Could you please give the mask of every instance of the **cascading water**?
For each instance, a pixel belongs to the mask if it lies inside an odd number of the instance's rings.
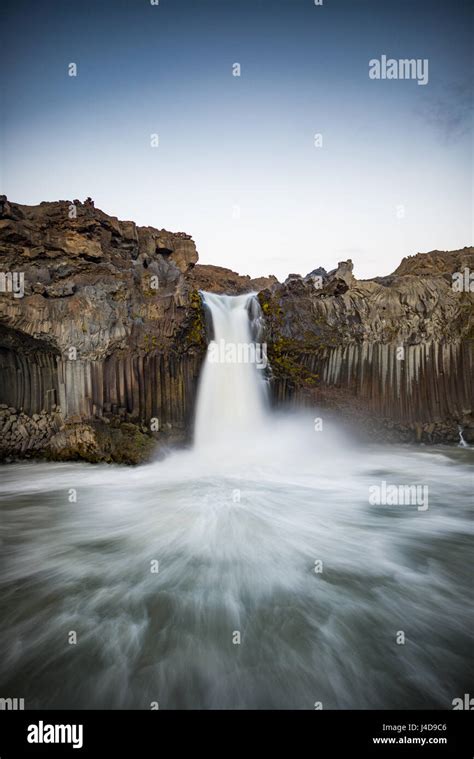
[[[204,293],[203,298],[212,318],[213,334],[200,383],[194,448],[171,454],[166,460],[135,468],[27,462],[3,466],[0,487],[0,640],[0,697],[25,698],[25,708],[149,708],[158,701],[160,709],[250,708],[311,709],[319,702],[325,709],[452,708],[453,699],[471,691],[472,681],[470,620],[472,513],[472,448],[396,446],[357,444],[334,428],[324,411],[277,414],[265,410],[263,371],[250,361],[259,319],[258,301],[251,296],[227,297]],[[429,495],[425,507],[372,503],[368,494],[386,484],[414,485],[421,482]],[[77,633],[77,645],[70,645],[69,632]],[[406,644],[398,645],[399,631],[406,635]],[[76,502],[70,503],[71,488],[77,493]],[[315,426],[315,414],[325,422]]]
[[[470,447],[469,446],[467,442],[466,442],[463,436],[463,428],[459,425],[458,424],[459,440],[459,444],[458,442],[459,447],[466,448]]]
[[[206,359],[202,371],[198,396],[194,438],[196,449],[229,443],[235,446],[237,440],[244,441],[258,427],[262,425],[265,413],[264,398],[265,389],[263,376],[266,365],[266,354],[260,343],[255,342],[251,329],[252,321],[258,324],[259,304],[254,295],[228,296],[202,292],[203,301],[212,318],[213,339],[209,343]]]

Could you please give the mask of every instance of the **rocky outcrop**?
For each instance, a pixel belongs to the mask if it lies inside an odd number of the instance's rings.
[[[2,404],[0,408],[0,459],[12,457],[23,457],[43,455],[49,448],[51,441],[59,430],[62,424],[60,413],[56,408],[49,414],[44,411],[30,415],[23,413],[12,407]]]
[[[45,203],[31,207],[9,203],[4,197],[0,203],[0,271],[24,283],[20,294],[4,276],[4,293],[0,292],[0,401],[30,416],[59,407],[64,425],[82,424],[85,420],[95,422],[91,433],[97,438],[116,438],[107,422],[114,418],[146,428],[151,439],[171,427],[176,437],[184,440],[191,424],[197,381],[205,345],[204,323],[197,286],[185,279],[198,259],[195,245],[189,235],[136,226],[133,222],[123,222],[94,208],[92,201]],[[100,448],[104,448],[103,459],[116,458],[101,441],[89,459],[100,460]],[[57,444],[50,453],[60,456]],[[94,450],[88,441],[83,450]]]
[[[241,294],[251,292],[258,292],[264,289],[278,284],[278,279],[274,276],[262,277],[253,279],[248,276],[242,276],[226,268],[210,265],[197,265],[190,273],[188,279],[189,283],[194,285],[196,289],[213,292],[220,294]]]
[[[57,459],[82,458],[91,461],[140,462],[158,448],[187,441],[191,435],[199,374],[206,347],[206,320],[198,290],[230,293],[259,292],[270,359],[275,403],[317,403],[345,414],[390,439],[455,440],[458,424],[464,426],[466,440],[472,435],[472,291],[453,288],[452,274],[474,269],[473,248],[446,253],[436,251],[404,259],[392,276],[357,282],[349,260],[330,273],[317,268],[305,277],[294,273],[282,285],[273,277],[252,279],[220,267],[199,265],[195,244],[188,234],[144,227],[112,217],[95,208],[92,201],[62,201],[31,206],[16,205],[0,195],[0,405],[0,426],[3,436],[0,457],[44,455]]]
[[[459,427],[464,428],[464,438],[474,439],[472,386],[474,319],[474,294],[470,288],[469,272],[474,272],[474,248],[446,253],[436,251],[404,259],[392,276],[357,282],[352,273],[352,262],[341,262],[335,271],[316,270],[304,278],[292,274],[284,283],[261,292],[259,298],[266,320],[266,332],[275,396],[278,402],[317,403],[330,407],[385,438],[431,442],[459,440]]]
[[[6,434],[0,455],[47,455],[57,459],[81,457],[91,461],[122,461],[134,463],[147,457],[152,449],[190,439],[198,379],[206,345],[205,320],[198,290],[207,289],[217,292],[245,292],[278,283],[275,278],[253,280],[217,266],[194,266],[199,258],[192,237],[118,220],[95,208],[92,201],[62,201],[29,206],[15,204],[0,196],[0,272],[4,275],[0,285],[0,402],[30,418],[38,414],[54,415],[56,435],[38,438],[31,424],[28,428],[35,441],[28,447],[17,437]]]

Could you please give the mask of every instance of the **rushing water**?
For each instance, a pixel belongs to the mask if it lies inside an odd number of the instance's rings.
[[[196,449],[224,446],[230,441],[233,446],[236,440],[246,439],[263,426],[265,417],[264,394],[264,376],[265,366],[261,356],[250,350],[253,345],[251,326],[252,307],[258,305],[254,295],[229,296],[203,293],[204,301],[212,316],[213,339],[209,345],[207,358],[203,367],[198,398],[194,441]]]
[[[77,464],[18,463],[2,466],[0,492],[1,583],[0,590],[0,697],[24,697],[26,708],[148,708],[157,701],[160,708],[314,708],[320,701],[324,708],[452,708],[452,699],[473,691],[473,669],[470,657],[472,523],[472,448],[360,445],[338,430],[323,413],[267,414],[261,404],[262,372],[249,364],[241,374],[242,383],[253,381],[252,417],[238,406],[243,401],[232,381],[225,392],[217,382],[213,404],[209,386],[222,371],[207,360],[200,389],[196,448],[171,454],[165,461],[134,468]],[[428,485],[428,509],[422,510],[416,505],[373,505],[369,490],[381,483]],[[223,318],[220,328],[214,319],[214,337],[235,335],[233,319]],[[214,304],[239,314],[250,306],[245,300]],[[314,416],[323,416],[323,430],[315,431]],[[250,335],[240,320],[239,338]],[[220,406],[224,401],[235,409],[234,415]],[[225,419],[224,433],[214,417]],[[250,431],[242,420],[251,418]]]

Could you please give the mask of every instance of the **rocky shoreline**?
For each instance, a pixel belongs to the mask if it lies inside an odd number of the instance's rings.
[[[50,459],[140,463],[170,446],[191,441],[198,378],[208,342],[206,320],[199,289],[222,293],[257,292],[263,315],[263,339],[268,347],[272,401],[276,405],[322,407],[371,439],[394,442],[457,443],[461,426],[466,442],[474,442],[472,391],[474,295],[468,275],[464,289],[452,287],[456,273],[474,272],[474,248],[418,254],[404,260],[392,275],[363,281],[354,278],[351,261],[342,262],[331,273],[318,268],[306,276],[290,275],[283,284],[271,276],[253,280],[221,267],[199,265],[195,243],[189,235],[144,227],[112,217],[95,208],[92,201],[61,201],[30,206],[11,203],[0,196],[0,335],[0,459],[43,457]]]

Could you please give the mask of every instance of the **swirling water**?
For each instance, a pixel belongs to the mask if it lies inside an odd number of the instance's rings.
[[[3,465],[0,492],[1,577],[0,582],[0,696],[25,698],[25,708],[151,708],[272,708],[285,709],[402,708],[452,708],[452,699],[473,691],[472,624],[472,448],[361,445],[323,416],[323,430],[315,431],[314,413],[266,414],[251,434],[238,426],[218,442],[172,453],[163,461],[133,468],[67,463],[19,463]],[[380,483],[428,485],[428,509],[422,510],[415,505],[373,505],[369,490]]]

